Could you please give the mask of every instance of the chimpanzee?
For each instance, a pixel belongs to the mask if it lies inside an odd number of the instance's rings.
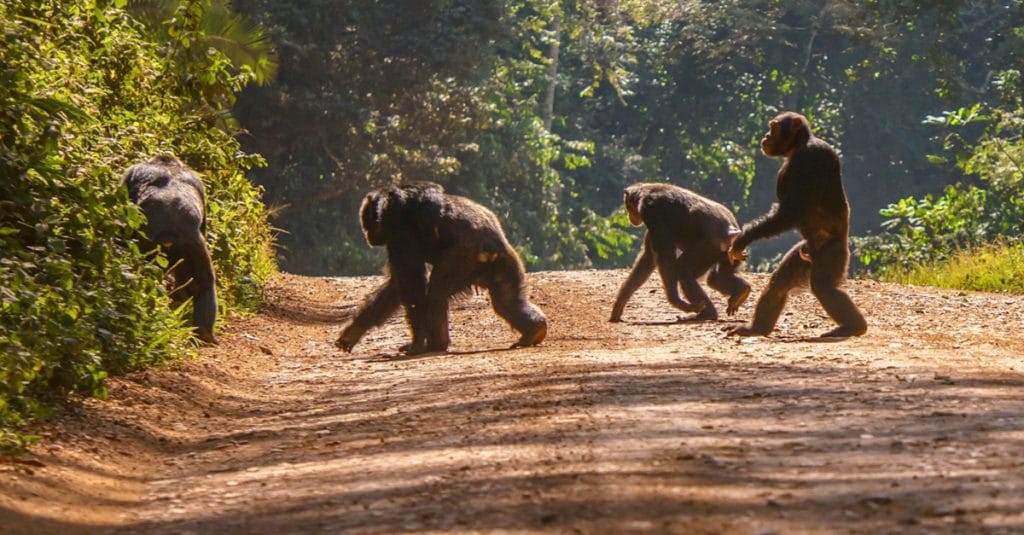
[[[204,187],[195,173],[178,159],[170,156],[158,156],[146,162],[133,165],[124,172],[123,182],[127,187],[130,199],[140,206],[147,219],[142,247],[147,251],[159,246],[165,251],[170,266],[168,276],[172,283],[170,297],[177,302],[193,297],[193,323],[198,338],[207,343],[216,344],[217,340],[213,332],[217,309],[214,268],[204,236],[206,227]]]
[[[445,193],[440,185],[429,182],[417,182],[373,190],[366,196],[360,209],[361,222],[368,245],[386,247],[388,257],[385,283],[365,300],[336,341],[336,346],[350,352],[368,329],[383,323],[402,305],[411,331],[412,341],[400,349],[408,355],[446,351],[449,346],[448,303],[453,296],[466,293],[476,286],[488,289],[494,311],[522,335],[512,347],[524,347],[540,343],[546,337],[547,325],[545,314],[528,300],[523,263],[505,237],[498,219],[490,210],[464,197]]]
[[[744,258],[747,245],[756,240],[769,237],[796,228],[803,237],[784,257],[757,303],[751,324],[732,329],[732,335],[767,335],[772,331],[792,289],[809,281],[811,290],[838,326],[821,337],[846,337],[863,335],[867,329],[866,321],[851,299],[840,287],[845,278],[849,259],[848,241],[849,223],[849,207],[841,180],[840,160],[833,147],[813,135],[806,118],[794,112],[784,112],[769,122],[769,130],[761,140],[761,151],[768,157],[783,156],[784,160],[778,172],[776,190],[778,201],[767,214],[747,224],[731,246],[730,258]]]
[[[669,184],[651,183],[636,183],[624,189],[624,202],[631,223],[638,226],[644,223],[647,227],[642,248],[627,279],[620,288],[609,321],[620,322],[625,305],[635,291],[658,269],[669,302],[680,310],[698,313],[689,319],[704,320],[717,319],[717,312],[698,282],[698,278],[709,272],[707,279],[708,285],[728,297],[727,314],[732,316],[750,294],[751,288],[748,282],[736,274],[740,261],[731,261],[727,253],[732,239],[739,233],[737,220],[728,208],[686,189]],[[683,300],[679,294],[679,286],[689,301]]]

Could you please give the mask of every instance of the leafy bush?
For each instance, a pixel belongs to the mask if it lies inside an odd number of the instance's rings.
[[[879,212],[889,218],[883,225],[890,233],[855,239],[861,262],[866,266],[875,267],[882,271],[893,269],[905,270],[926,262],[943,259],[962,248],[980,245],[992,236],[990,222],[999,217],[998,209],[990,213],[989,192],[976,187],[949,186],[941,197],[926,196],[922,199],[904,198]]]
[[[121,11],[125,0],[52,2],[37,0],[1,1],[0,6],[0,170],[0,381],[0,447],[16,446],[24,439],[12,431],[26,418],[46,417],[56,402],[72,390],[102,397],[107,375],[162,362],[188,351],[189,330],[182,323],[183,313],[169,309],[159,266],[147,261],[132,239],[144,221],[140,210],[128,202],[119,177],[126,166],[161,152],[174,153],[203,174],[209,190],[209,237],[218,272],[224,306],[243,310],[256,304],[262,283],[275,269],[269,256],[270,234],[259,192],[246,181],[242,172],[262,160],[242,153],[226,129],[225,109],[250,76],[229,74],[224,56],[190,48],[202,2],[186,2],[171,26],[173,42],[162,48],[146,40],[142,26]]]
[[[890,218],[884,224],[888,233],[856,240],[860,260],[866,266],[884,275],[889,271],[910,273],[916,265],[932,265],[988,243],[1017,239],[1024,230],[1024,99],[1019,91],[1021,80],[1020,71],[1007,70],[996,77],[995,85],[1003,97],[1003,104],[983,114],[979,105],[947,112],[941,116],[929,118],[927,122],[943,125],[951,130],[945,139],[945,148],[955,159],[955,164],[968,174],[977,178],[977,184],[949,186],[940,197],[927,196],[922,199],[906,198],[880,211],[882,215]],[[938,164],[948,163],[946,157],[932,156],[931,160]],[[981,124],[985,129],[973,140],[971,133]]]

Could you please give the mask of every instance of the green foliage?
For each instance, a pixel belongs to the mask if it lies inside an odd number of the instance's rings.
[[[941,259],[963,247],[978,245],[990,237],[989,221],[1000,214],[987,212],[987,191],[978,188],[949,186],[941,197],[926,196],[922,199],[905,198],[880,211],[882,215],[890,218],[883,225],[889,233],[855,240],[861,263],[869,267],[879,266],[883,269],[905,269],[933,259]]]
[[[977,84],[991,71],[1020,63],[1020,4],[982,0],[918,4],[903,2],[709,2],[697,0],[592,1],[484,0],[307,1],[237,0],[233,4],[250,17],[264,17],[281,56],[279,76],[270,86],[246,89],[235,108],[249,149],[266,155],[271,166],[256,175],[279,216],[274,222],[284,230],[283,266],[305,273],[366,273],[378,270],[382,257],[363,244],[354,213],[368,188],[408,179],[431,179],[496,209],[532,269],[625,265],[633,254],[620,245],[614,224],[596,224],[620,208],[622,187],[637,181],[669,181],[725,203],[744,221],[766,211],[775,197],[774,176],[779,163],[759,155],[756,146],[769,118],[784,109],[798,109],[810,118],[817,134],[840,148],[856,234],[883,221],[877,210],[902,197],[921,197],[964,179],[963,169],[931,164],[926,155],[939,153],[943,142],[920,118],[961,105],[965,94],[979,101]],[[771,258],[779,246],[759,244],[755,254]]]
[[[256,304],[263,281],[274,269],[269,257],[270,237],[258,191],[244,179],[243,171],[261,160],[240,152],[237,143],[220,128],[226,107],[248,77],[231,75],[221,54],[192,50],[195,15],[203,10],[199,2],[185,3],[172,27],[177,37],[163,50],[146,39],[141,26],[118,8],[125,2],[5,0],[0,1],[0,21],[4,36],[0,44],[0,192],[0,429],[0,446],[17,446],[24,440],[10,431],[26,418],[47,417],[55,402],[71,391],[104,397],[104,379],[109,375],[162,362],[185,353],[191,336],[183,321],[184,311],[169,308],[160,265],[146,260],[133,238],[145,221],[140,209],[129,203],[120,182],[121,172],[129,165],[160,152],[175,153],[202,173],[210,191],[209,216],[210,238],[225,306],[243,310]]]
[[[944,259],[927,261],[911,267],[890,269],[883,275],[883,280],[905,284],[923,285],[968,290],[1001,292],[1024,293],[1024,245],[1019,242],[1012,244],[995,243],[958,251]]]
[[[944,143],[947,152],[952,153],[957,166],[977,179],[977,185],[949,186],[941,197],[905,198],[880,212],[889,219],[885,224],[888,233],[862,239],[857,246],[862,264],[885,274],[888,270],[900,273],[913,272],[916,266],[933,266],[935,261],[945,261],[963,249],[970,250],[990,242],[1019,237],[1024,229],[1024,101],[1019,94],[1020,72],[1010,69],[995,77],[994,85],[1003,96],[1003,103],[985,112],[980,104],[928,117],[926,122],[950,129]],[[940,166],[947,163],[947,158],[936,156],[931,160]],[[974,132],[979,125],[985,126],[979,135]]]
[[[198,50],[215,49],[231,60],[232,72],[250,72],[255,83],[263,85],[273,80],[277,70],[276,50],[265,28],[252,19],[232,11],[230,0],[210,0],[204,4],[193,3],[193,6],[201,8],[196,26],[199,32],[195,36],[200,41],[192,46]],[[127,10],[147,25],[147,32],[160,41],[166,40],[169,20],[173,18],[180,4],[180,0],[127,0]]]
[[[616,260],[636,253],[634,245],[637,240],[639,231],[631,229],[631,224],[624,206],[607,217],[602,217],[592,212],[586,213],[580,225],[589,248],[597,258],[594,262],[595,267],[618,267]]]

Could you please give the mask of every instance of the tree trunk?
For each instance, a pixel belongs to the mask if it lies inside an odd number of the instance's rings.
[[[549,58],[548,73],[548,85],[546,90],[542,113],[543,120],[545,129],[550,133],[553,120],[553,109],[556,86],[560,48],[561,18],[559,17],[554,20],[552,30],[554,34],[554,40],[551,46]]]

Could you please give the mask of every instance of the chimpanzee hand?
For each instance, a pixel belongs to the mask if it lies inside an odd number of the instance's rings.
[[[346,352],[351,352],[354,347],[359,341],[363,333],[362,329],[356,327],[354,323],[350,323],[343,331],[335,343],[335,346]]]

